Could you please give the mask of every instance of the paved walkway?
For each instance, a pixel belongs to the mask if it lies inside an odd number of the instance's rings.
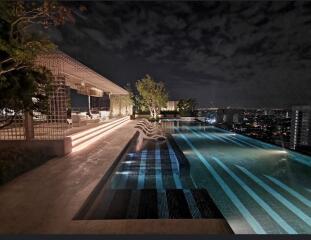
[[[128,142],[135,132],[134,126],[136,121],[132,121],[109,135],[98,141],[87,149],[69,155],[65,157],[52,159],[43,165],[18,177],[0,188],[0,234],[90,234],[94,233],[99,234],[134,234],[151,233],[155,234],[164,233],[223,233],[227,232],[226,224],[221,220],[108,220],[72,220],[74,216],[78,211],[98,182],[108,169]]]

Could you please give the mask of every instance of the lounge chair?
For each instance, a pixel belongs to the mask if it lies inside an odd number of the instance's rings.
[[[145,134],[145,135],[149,136],[158,135],[163,135],[162,132],[161,132],[157,130],[151,130],[145,129],[141,127],[135,127],[135,128],[140,130],[144,132]]]
[[[137,123],[137,126],[142,126],[146,128],[155,129],[159,128],[158,127],[158,126],[150,124],[142,123]]]
[[[162,142],[167,140],[166,136],[157,134],[154,134],[150,135],[146,132],[139,128],[137,128],[138,133],[139,131],[140,137],[141,135],[143,139],[154,140]]]
[[[141,121],[137,123],[136,127],[139,127],[148,131],[153,132],[162,132],[161,127],[160,129],[159,125],[151,123],[148,121]]]
[[[158,127],[154,125],[150,125],[149,122],[140,121],[135,127],[141,135],[141,136],[146,139],[161,140],[159,141],[167,139],[166,138],[162,132]]]
[[[146,120],[147,121],[141,121],[137,123],[137,126],[143,126],[145,128],[154,129],[158,129],[158,125],[151,123],[150,122]]]
[[[137,125],[134,127],[142,130],[145,132],[149,135],[156,134],[163,134],[163,132],[158,128],[149,128],[143,125]]]
[[[136,150],[139,151],[142,149],[144,139],[151,140],[155,141],[161,144],[165,142],[166,142],[167,138],[162,134],[160,129],[155,125],[146,120],[147,121],[140,121],[135,127],[139,133],[138,141],[136,146]]]

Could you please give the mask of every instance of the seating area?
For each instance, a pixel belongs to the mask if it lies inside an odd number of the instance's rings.
[[[86,126],[87,124],[94,123],[98,123],[102,121],[108,120],[110,115],[110,111],[96,111],[96,113],[89,113],[85,111],[83,112],[75,112],[71,113],[71,118],[68,118],[67,121],[72,127],[77,127]]]
[[[87,115],[87,112],[83,112],[79,113],[73,113],[71,116],[72,122],[72,126],[74,127],[78,127],[87,125],[89,123],[95,123],[100,122],[101,119],[99,115],[97,114]]]

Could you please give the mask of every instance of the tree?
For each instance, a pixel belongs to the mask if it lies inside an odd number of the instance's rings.
[[[141,112],[143,108],[144,108],[142,99],[140,95],[138,94],[137,89],[133,89],[131,84],[129,82],[125,87],[125,89],[129,92],[130,100],[131,98],[131,103],[133,110],[133,114],[138,113],[136,112]]]
[[[151,118],[156,119],[157,117],[160,113],[161,108],[166,106],[168,99],[168,95],[165,88],[164,84],[161,82],[155,82],[155,81],[151,76],[147,74],[143,79],[137,81],[136,83],[136,87],[142,101],[142,104],[146,106],[149,110]]]
[[[181,115],[182,116],[193,116],[194,114],[195,109],[196,105],[196,100],[191,98],[187,99],[183,99],[179,100],[179,101],[177,105],[177,109]]]
[[[0,124],[0,128],[5,127],[12,123],[15,117],[24,111],[33,111],[46,112],[48,104],[48,94],[51,90],[51,86],[52,76],[51,72],[43,67],[39,67],[35,65],[35,60],[38,55],[54,50],[56,47],[44,34],[40,34],[36,30],[62,24],[66,21],[73,21],[73,17],[68,9],[54,1],[47,0],[34,2],[28,1],[17,0],[15,1],[0,1],[0,106],[2,118]]]
[[[43,68],[38,68],[36,69],[22,69],[18,71],[13,71],[7,74],[0,79],[0,108],[4,117],[0,123],[0,128],[4,128],[12,123],[17,115],[19,115],[23,112],[37,111],[43,113],[48,113],[48,109],[49,93],[52,89],[50,82],[52,78],[51,72]],[[10,80],[4,79],[6,78]]]
[[[33,65],[34,60],[38,54],[49,51],[55,48],[55,45],[42,35],[38,34],[36,30],[42,28],[47,28],[52,25],[57,26],[67,21],[73,21],[73,16],[70,10],[54,1],[49,0],[39,1],[25,1],[21,0],[11,1],[5,0],[0,2],[0,20],[1,27],[0,34],[1,38],[0,43],[0,76],[9,72],[25,68]]]

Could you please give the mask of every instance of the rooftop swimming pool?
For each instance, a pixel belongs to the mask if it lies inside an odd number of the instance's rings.
[[[311,233],[311,158],[307,156],[287,150],[250,138],[197,122],[166,121],[161,123],[170,135],[169,141],[161,144],[145,140],[142,149],[136,149],[137,137],[132,140],[108,176],[99,183],[77,215],[75,219],[174,219],[189,219],[210,218],[225,219],[235,233],[282,234]]]
[[[203,124],[190,122],[167,122],[163,124],[169,130],[190,164],[190,174],[197,187],[207,189],[211,197],[235,233],[253,233],[264,234],[269,233],[276,234],[280,233],[284,234],[311,233],[311,158],[307,156],[277,147],[257,140]]]
[[[153,141],[144,141],[143,147],[137,151],[137,137],[134,137],[127,149],[120,159],[118,164],[114,169],[107,180],[103,179],[96,187],[91,195],[77,215],[75,219],[93,220],[116,219],[191,219],[195,218],[216,219],[223,219],[222,215],[212,200],[208,192],[205,188],[198,188],[190,175],[190,166],[188,161],[178,149],[174,140],[171,138],[166,142],[160,144]],[[227,232],[232,232],[229,226],[224,224]]]

